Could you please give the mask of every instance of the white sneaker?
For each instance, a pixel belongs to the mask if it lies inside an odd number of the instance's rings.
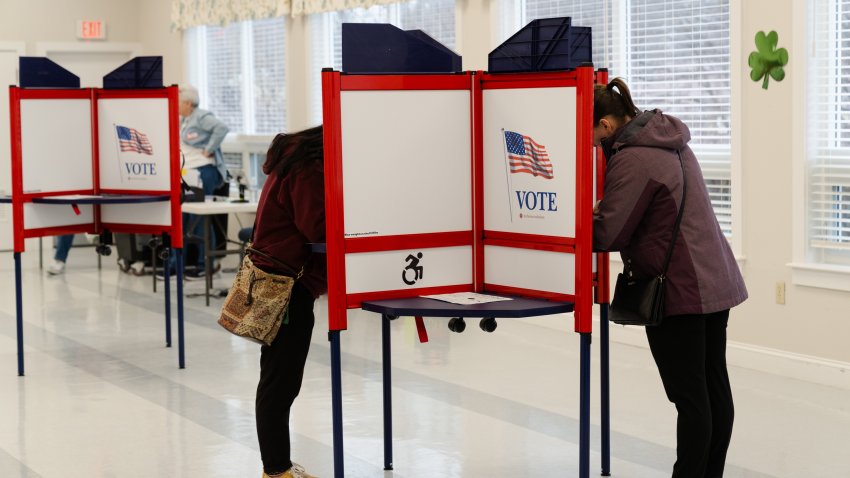
[[[292,466],[288,472],[294,478],[317,478],[313,475],[308,474],[302,466],[292,462]],[[286,476],[286,474],[283,475]]]
[[[133,275],[140,276],[144,275],[145,265],[144,261],[136,261],[129,265],[129,270]]]
[[[46,268],[46,272],[50,275],[59,275],[64,273],[65,267],[65,262],[54,260],[54,262]]]
[[[313,475],[308,474],[302,466],[292,462],[292,467],[284,473],[280,474],[270,475],[263,473],[263,478],[317,478]]]

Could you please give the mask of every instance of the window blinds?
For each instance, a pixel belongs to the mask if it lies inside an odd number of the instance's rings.
[[[243,85],[241,81],[242,61],[241,40],[243,23],[235,23],[224,27],[213,26],[201,27],[205,46],[200,53],[204,57],[203,81],[207,87],[201,93],[201,106],[212,112],[220,119],[233,131],[242,131],[244,124],[242,114]]]
[[[191,59],[200,65],[192,79],[199,86],[202,107],[211,111],[229,126],[231,132],[245,134],[273,134],[284,130],[286,125],[285,72],[285,22],[282,17],[233,23],[226,26],[203,26],[190,29],[191,41],[200,42],[199,48],[192,48],[195,58]]]
[[[729,0],[509,0],[520,2],[521,20],[517,28],[536,18],[571,16],[574,24],[593,27],[593,57],[596,68],[607,67],[611,78],[619,76],[625,78],[630,87],[636,105],[643,109],[658,108],[681,119],[689,126],[692,136],[690,144],[699,158],[716,216],[727,238],[732,234],[731,204],[730,77]]]
[[[684,121],[689,127],[692,137],[690,145],[699,159],[716,217],[727,237],[732,236],[731,199],[731,73],[729,19],[729,0],[629,0],[627,10],[627,34],[626,61],[621,68],[630,85],[636,104],[643,109],[658,108]]]
[[[321,100],[321,81],[320,70],[324,67],[331,67],[337,70],[342,69],[341,40],[341,25],[348,22],[365,23],[390,23],[404,30],[420,29],[450,49],[455,49],[455,0],[413,0],[402,3],[310,15],[310,28],[312,32],[312,76],[313,92],[311,104],[311,118],[316,125],[322,121]]]
[[[810,0],[809,5],[808,37],[810,43],[808,64],[807,119],[807,183],[808,239],[810,258],[816,262],[850,264],[850,0]]]
[[[253,62],[248,69],[251,75],[251,98],[253,102],[254,120],[254,126],[250,134],[276,134],[285,130],[286,122],[285,63],[284,19],[280,18],[252,21],[252,44],[249,50]]]

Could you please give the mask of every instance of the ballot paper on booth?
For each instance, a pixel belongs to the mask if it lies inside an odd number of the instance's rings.
[[[460,305],[471,305],[513,300],[512,298],[482,294],[472,292],[464,293],[437,294],[435,295],[423,295],[422,297]]]

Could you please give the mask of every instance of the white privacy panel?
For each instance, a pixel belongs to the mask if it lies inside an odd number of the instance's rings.
[[[576,155],[576,89],[571,87],[551,88],[496,89],[483,91],[484,225],[486,230],[566,237],[575,237]]]
[[[470,91],[441,91],[342,91],[341,96],[343,191],[344,197],[344,231],[346,237],[378,236],[468,230],[472,228]]]
[[[93,206],[85,204],[78,205],[80,212],[79,216],[75,213],[71,205],[67,204],[46,204],[24,203],[24,226],[29,230],[50,227],[85,224],[94,224]]]
[[[130,204],[105,204],[101,206],[101,222],[117,224],[158,225],[171,226],[171,206],[170,202],[156,202],[154,203]]]
[[[432,248],[347,254],[345,258],[346,276],[346,290],[348,294],[363,292],[398,290],[472,283],[472,249],[469,245],[458,247]]]
[[[141,98],[137,99],[98,99],[99,162],[100,168],[100,187],[104,189],[119,189],[165,191],[170,190],[170,149],[168,99],[163,98]]]
[[[20,104],[21,134],[21,152],[23,183],[23,192],[43,192],[85,190],[93,190],[93,170],[91,108],[91,101],[87,99],[21,99]]]
[[[485,282],[490,284],[575,295],[575,254],[496,246],[484,246]]]

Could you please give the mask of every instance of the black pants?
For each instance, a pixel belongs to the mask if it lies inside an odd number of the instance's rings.
[[[733,400],[726,365],[726,332],[729,310],[710,314],[667,317],[659,327],[646,327],[646,334],[668,398],[674,403],[678,411],[677,434],[677,459],[672,473],[672,478],[722,478],[727,450],[730,442],[734,417]]]
[[[261,346],[260,377],[256,398],[256,425],[264,471],[270,475],[284,472],[291,467],[289,423],[290,409],[301,388],[305,364],[309,349],[314,321],[313,307],[314,299],[309,291],[300,283],[296,283],[293,289],[289,307],[288,324],[283,324],[271,346]]]

